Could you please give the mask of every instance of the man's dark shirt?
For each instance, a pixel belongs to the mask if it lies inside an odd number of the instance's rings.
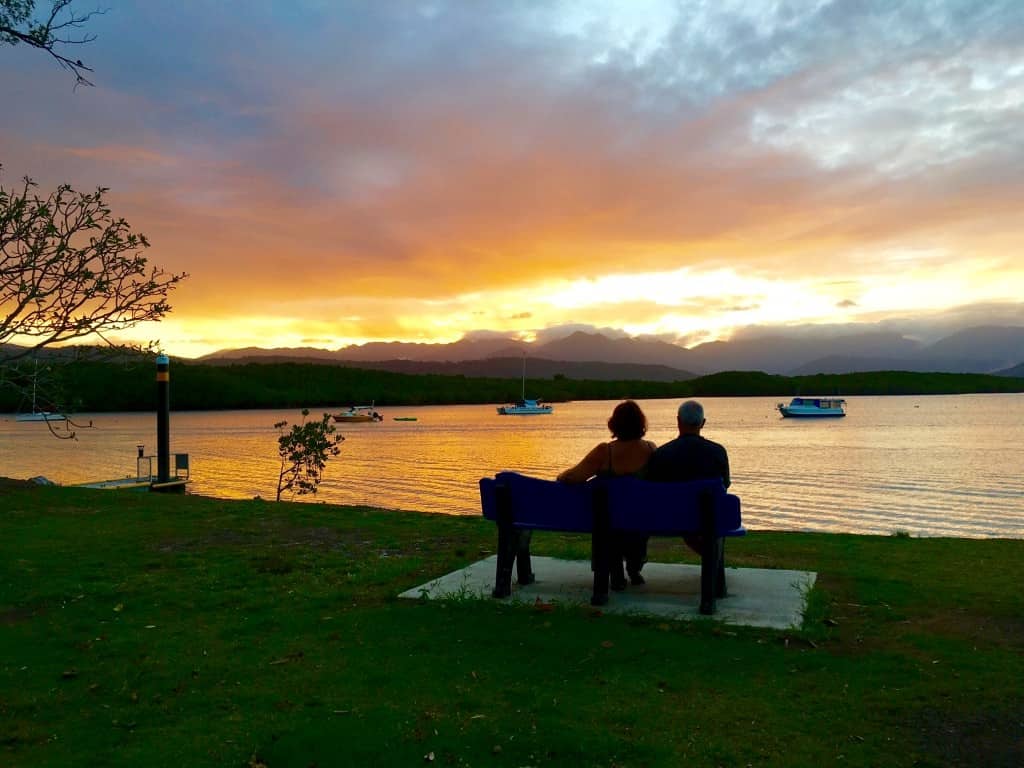
[[[697,435],[687,434],[679,437],[661,446],[653,453],[646,466],[644,475],[647,480],[667,482],[681,482],[699,479],[721,477],[724,485],[728,487],[731,481],[727,451],[722,445]]]

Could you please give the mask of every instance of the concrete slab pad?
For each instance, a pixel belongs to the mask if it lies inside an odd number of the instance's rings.
[[[609,613],[638,614],[677,620],[712,619],[730,624],[783,629],[798,627],[802,624],[807,595],[816,580],[816,572],[747,568],[726,568],[726,577],[729,596],[717,602],[714,617],[704,617],[698,612],[700,593],[700,569],[699,565],[652,563],[644,565],[643,574],[648,583],[638,587],[630,586],[622,592],[611,592],[609,603],[600,609]],[[593,585],[589,561],[574,561],[534,556],[531,560],[536,577],[536,583],[521,587],[513,582],[511,601],[531,605],[537,602],[588,606]],[[448,599],[490,599],[495,577],[496,555],[401,593],[400,598],[443,600]]]

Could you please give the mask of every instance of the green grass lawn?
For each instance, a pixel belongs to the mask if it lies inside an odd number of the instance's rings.
[[[328,766],[417,765],[492,766],[1018,766],[1024,764],[1024,542],[755,532],[729,544],[729,564],[818,571],[805,628],[786,632],[733,627],[707,620],[668,622],[607,615],[583,605],[541,610],[490,601],[421,602],[396,599],[397,593],[493,553],[496,531],[482,519],[309,504],[285,504],[25,486],[9,482],[0,487],[0,766]],[[587,537],[536,534],[536,553],[586,559]],[[663,563],[688,559],[681,545],[655,540],[650,557]]]

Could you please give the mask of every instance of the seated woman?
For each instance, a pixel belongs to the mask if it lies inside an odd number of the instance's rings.
[[[595,476],[618,476],[639,474],[656,448],[655,443],[643,439],[647,429],[647,420],[639,405],[630,399],[617,405],[608,421],[608,427],[614,439],[597,445],[575,466],[560,473],[556,479],[561,482],[582,483]],[[610,565],[610,583],[612,589],[623,590],[626,584],[622,560],[626,559],[626,568],[632,585],[644,584],[644,580],[640,573],[646,559],[647,535],[633,533],[620,535],[612,544],[612,561]]]

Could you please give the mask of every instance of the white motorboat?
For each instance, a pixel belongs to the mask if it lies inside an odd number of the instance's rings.
[[[846,401],[840,398],[804,397],[794,397],[788,405],[784,403],[778,403],[777,408],[783,417],[802,418],[829,417],[842,417],[846,415]]]
[[[342,423],[355,423],[378,422],[383,421],[383,416],[374,409],[376,407],[372,404],[368,406],[352,406],[346,410],[333,415],[334,422]]]

